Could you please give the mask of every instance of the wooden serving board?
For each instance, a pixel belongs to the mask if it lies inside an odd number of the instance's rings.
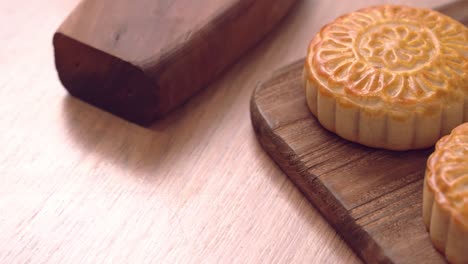
[[[225,70],[270,32],[290,10],[296,0],[271,1],[267,0],[206,0],[202,1],[184,0],[83,0],[62,24],[55,34],[53,39],[56,66],[61,82],[72,95],[123,118],[141,125],[150,125],[154,120],[163,116],[187,100],[197,92],[214,80]]]
[[[310,112],[306,105],[302,76],[304,60],[300,60],[278,71],[256,88],[251,99],[251,120],[258,138],[262,146],[304,194],[318,209],[344,239],[364,261],[371,263],[445,263],[444,258],[433,248],[422,220],[422,194],[425,163],[432,150],[397,152],[374,149],[344,140],[324,129]],[[461,1],[456,4],[441,10],[449,14],[458,14],[458,19],[466,23],[467,7],[468,1]]]

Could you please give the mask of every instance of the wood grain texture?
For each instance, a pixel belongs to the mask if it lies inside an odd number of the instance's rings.
[[[288,12],[296,0],[273,1],[267,0],[206,0],[202,2],[189,0],[168,1],[164,0],[83,0],[59,28],[53,39],[57,69],[62,83],[71,94],[83,100],[133,122],[143,125],[150,125],[156,118],[160,118],[181,104],[216,78],[274,28]]]
[[[266,77],[274,69],[303,57],[311,37],[322,25],[338,15],[377,2],[364,0],[349,1],[303,0],[270,36],[218,80],[179,109],[148,129],[132,124],[73,98],[63,89],[55,71],[53,48],[49,39],[79,0],[0,0],[0,40],[0,132],[0,263],[289,263],[360,263],[358,258],[267,155],[257,142],[249,117],[249,100],[256,83]],[[411,2],[422,7],[436,4],[439,0],[419,0]]]
[[[309,200],[314,204],[363,260],[370,263],[445,263],[444,259],[433,247],[422,220],[422,189],[426,161],[433,149],[418,151],[395,152],[370,148],[344,140],[325,130],[310,112],[306,104],[303,81],[304,59],[277,71],[254,91],[251,102],[251,118],[259,140],[265,149]],[[461,20],[465,22],[468,14],[468,0],[439,9],[450,14],[455,10]],[[460,13],[459,9],[466,10]]]

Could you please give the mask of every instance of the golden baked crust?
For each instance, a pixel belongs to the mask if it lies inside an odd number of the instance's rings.
[[[453,130],[450,135],[445,136],[436,144],[436,148],[433,154],[428,159],[424,185],[423,202],[423,216],[426,226],[430,232],[431,238],[435,247],[446,255],[449,260],[454,263],[468,263],[468,123],[464,123]]]
[[[347,139],[370,146],[401,150],[406,149],[423,148],[431,146],[443,135],[448,133],[452,128],[468,119],[468,29],[460,23],[444,15],[432,10],[390,5],[383,5],[360,10],[343,16],[322,28],[310,44],[304,71],[308,104],[310,109],[318,118],[324,127]],[[360,126],[373,128],[377,133],[369,138],[365,135],[360,135]],[[396,134],[411,133],[407,138],[399,139],[397,135],[386,136],[390,129],[397,129]],[[349,121],[345,121],[346,125],[338,124],[344,114],[346,119],[357,120],[354,125]],[[365,125],[359,125],[359,118],[365,112]],[[337,112],[332,114],[322,113],[329,111]],[[429,130],[429,134],[417,130]],[[440,123],[439,127],[431,123]]]

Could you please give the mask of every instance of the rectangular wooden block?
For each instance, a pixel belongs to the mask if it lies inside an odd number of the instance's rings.
[[[271,1],[267,0],[207,0],[203,1],[181,0],[168,1],[162,0],[84,0],[79,5],[62,24],[54,36],[55,60],[58,73],[61,81],[70,94],[128,120],[143,125],[148,125],[155,119],[163,116],[181,104],[212,81],[259,41],[285,16],[296,0]]]

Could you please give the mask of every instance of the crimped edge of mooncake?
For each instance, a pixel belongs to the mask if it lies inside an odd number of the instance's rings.
[[[422,149],[432,147],[443,136],[449,134],[451,130],[468,119],[468,97],[459,103],[442,106],[439,110],[429,115],[423,113],[402,111],[385,112],[383,111],[377,112],[367,108],[358,106],[344,98],[340,98],[322,92],[323,89],[319,89],[319,84],[307,77],[307,67],[305,67],[303,75],[307,104],[312,114],[316,117],[323,127],[345,139],[370,147],[401,151],[415,149]]]

